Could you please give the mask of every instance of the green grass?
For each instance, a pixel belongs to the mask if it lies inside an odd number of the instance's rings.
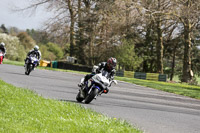
[[[148,87],[164,91],[177,94],[187,96],[193,98],[200,99],[200,87],[198,86],[189,85],[182,83],[183,84],[179,83],[171,83],[155,81],[145,80],[138,79],[132,78],[120,77],[116,77],[117,80],[125,81],[126,82],[133,83],[139,85]]]
[[[173,77],[173,81],[178,82],[180,83],[181,81],[179,79],[178,75],[176,75]],[[198,85],[200,85],[200,77],[197,76],[197,75],[195,76],[197,83],[198,81]],[[169,80],[169,79],[168,78],[168,80]]]
[[[50,99],[46,99],[27,89],[19,88],[6,83],[0,80],[0,133],[13,133],[18,132],[22,133],[37,132],[60,133],[64,132],[69,133],[112,133],[110,132],[119,133],[138,133],[142,131],[135,129],[129,124],[125,121],[114,118],[111,118],[95,112],[89,109],[87,109],[80,105],[75,103],[60,101]]]
[[[23,66],[24,64],[24,62],[15,61],[7,60],[9,59],[4,59],[3,62],[3,64],[9,64],[14,65]]]

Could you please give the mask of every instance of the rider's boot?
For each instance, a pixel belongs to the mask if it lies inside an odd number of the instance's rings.
[[[85,83],[84,78],[82,78],[80,84],[79,82],[78,87],[84,88]]]
[[[85,93],[83,89],[80,89],[80,96],[81,98],[85,98]]]
[[[80,97],[85,98],[86,94],[85,86],[86,86],[84,79],[81,79],[81,81],[78,85],[80,88]]]
[[[24,65],[25,71],[27,67],[27,66],[26,62]]]

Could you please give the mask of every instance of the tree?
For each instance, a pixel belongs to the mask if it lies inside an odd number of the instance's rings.
[[[121,42],[123,43],[119,46],[117,46],[117,48],[115,56],[117,59],[121,67],[122,65],[125,69],[126,70],[132,70],[130,71],[136,70],[137,67],[139,67],[142,61],[142,58],[138,57],[135,52],[134,48],[135,48],[134,44],[132,40],[127,40],[125,39]]]
[[[34,46],[35,45],[36,45],[35,41],[30,37],[32,36],[30,36],[25,32],[21,32],[17,35],[18,39],[19,37],[20,43],[24,48],[26,52],[30,51],[30,48],[31,50]]]
[[[46,28],[45,28],[47,32],[51,32],[51,34],[54,38],[59,37],[59,39],[61,35],[61,37],[66,38],[66,36],[63,37],[63,35],[67,35],[68,31],[70,31],[70,55],[73,56],[74,56],[75,51],[74,50],[75,42],[74,38],[75,34],[74,30],[75,22],[75,17],[76,13],[75,9],[76,5],[77,2],[74,0],[56,0],[58,1],[50,0],[31,0],[29,5],[26,7],[19,9],[16,10],[19,11],[26,11],[31,10],[34,12],[40,6],[45,6],[48,12],[49,11],[54,11],[54,16],[51,18],[49,20],[46,25]],[[67,27],[70,27],[70,30],[65,30],[69,28]],[[63,45],[67,43],[69,42],[65,42]],[[63,39],[65,40],[67,39]],[[68,17],[69,16],[71,17]],[[71,19],[68,19],[69,18]],[[71,21],[68,21],[69,20]]]
[[[140,69],[138,69],[138,71],[149,72],[154,73],[152,72],[157,72],[157,61],[156,57],[157,55],[156,51],[157,37],[156,30],[156,26],[154,22],[155,21],[151,21],[145,25],[144,28],[143,33],[144,31],[145,35],[139,42],[134,45],[136,46],[135,48],[137,52],[138,56],[143,58],[142,68]]]
[[[83,37],[84,31],[83,33],[84,29],[83,31],[84,25],[82,21],[83,19],[82,7],[83,9],[82,4],[83,6],[82,1],[83,0],[78,0],[78,12],[77,10],[78,17],[77,21],[78,25],[78,29],[76,33],[76,38],[77,50],[77,54],[76,54],[78,58],[79,61],[77,61],[81,64],[86,64],[86,60],[84,55],[84,51],[83,49],[85,45],[86,41],[84,39],[84,35]]]
[[[55,16],[51,18],[47,26],[47,29],[51,29],[50,30],[53,34],[53,36],[62,36],[67,34],[68,32],[70,33],[69,37],[70,45],[70,56],[75,56],[76,51],[75,46],[76,46],[75,41],[75,27],[77,10],[77,1],[75,0],[60,0],[56,1],[52,0],[45,1],[47,0],[41,0],[44,2],[49,4],[48,8],[49,10],[53,10],[55,14]],[[64,44],[68,43],[69,42],[65,42]],[[40,4],[43,4],[41,1]],[[63,37],[66,38],[66,36]],[[69,20],[71,21],[66,21]],[[57,35],[56,34],[57,32]]]
[[[3,23],[0,28],[2,31],[2,33],[4,33],[8,34],[8,30]]]
[[[53,53],[55,54],[57,60],[63,58],[63,51],[62,50],[57,44],[49,42],[47,45],[48,46],[48,50]]]
[[[29,36],[31,36],[33,40],[35,40],[36,43],[39,44],[37,43],[47,44],[50,40],[50,35],[46,32],[41,30],[27,29],[26,32]]]
[[[200,0],[184,0],[180,1],[176,0],[173,0],[175,6],[174,10],[175,11],[171,13],[178,18],[179,18],[180,22],[181,25],[182,23],[184,38],[184,55],[183,62],[182,77],[181,81],[184,82],[188,82],[192,80],[193,74],[191,66],[191,56],[192,44],[191,39],[192,41],[191,35],[195,28],[199,22],[199,18],[200,14],[199,10],[200,4]]]
[[[151,21],[155,21],[154,22],[156,29],[155,28],[157,35],[156,45],[157,63],[157,72],[159,73],[163,73],[163,52],[164,48],[163,44],[164,38],[164,32],[166,32],[169,28],[171,25],[171,23],[169,23],[170,18],[168,17],[170,16],[169,14],[172,8],[172,2],[169,0],[141,0],[141,4],[136,4],[136,7],[141,15],[144,11],[145,15],[142,16],[146,17],[151,23]]]
[[[14,36],[18,36],[16,35],[21,31],[16,27],[10,27],[9,30],[9,34]]]
[[[182,64],[181,60],[183,56],[182,57],[183,53],[183,44],[182,46],[183,40],[183,36],[181,33],[179,36],[175,37],[171,36],[170,38],[173,38],[168,40],[164,43],[165,51],[164,50],[165,55],[166,60],[167,58],[166,63],[167,63],[166,66],[165,74],[169,74],[170,81],[172,81],[175,74],[180,76],[181,71],[180,67]]]
[[[70,27],[70,56],[74,56],[75,54],[75,49],[74,51],[75,43],[75,32],[74,30],[75,26],[74,28],[75,24],[75,18],[76,14],[75,10],[74,12],[75,8],[73,5],[73,0],[66,0],[66,2],[67,2],[70,15],[71,20]]]

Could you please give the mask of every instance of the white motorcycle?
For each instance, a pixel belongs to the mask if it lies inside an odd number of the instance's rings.
[[[25,66],[25,74],[28,75],[29,75],[32,70],[34,70],[34,69],[37,65],[39,61],[35,56],[30,56],[26,59]]]
[[[118,84],[117,83],[117,81],[115,80],[110,79],[109,77],[109,73],[106,71],[104,71],[98,74],[96,74],[85,83],[85,85],[80,88],[78,93],[76,97],[76,99],[78,102],[82,102],[84,99],[84,101],[86,104],[90,103],[93,99],[97,99],[95,98],[103,93],[108,93],[105,91],[108,91],[108,87],[111,87],[112,83]],[[84,78],[83,79],[82,77],[81,82],[83,82]]]

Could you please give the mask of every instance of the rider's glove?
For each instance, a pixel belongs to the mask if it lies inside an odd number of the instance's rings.
[[[116,72],[116,70],[114,69],[112,71],[114,75]]]

